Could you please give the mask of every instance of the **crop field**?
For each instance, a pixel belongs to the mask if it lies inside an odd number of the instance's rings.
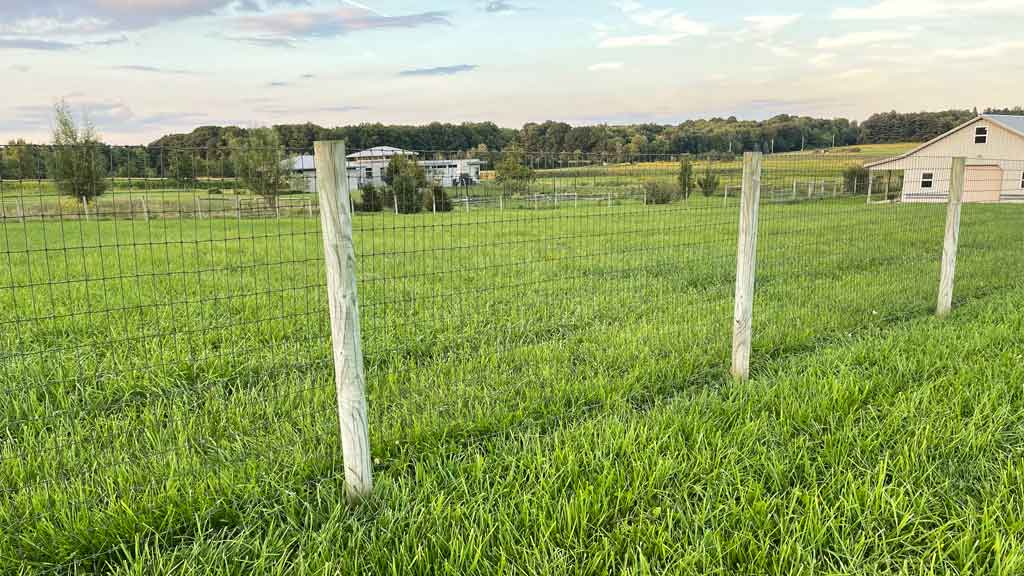
[[[861,197],[763,205],[755,314],[754,379],[740,385],[728,377],[738,207],[734,200],[696,198],[664,206],[565,203],[537,212],[476,209],[468,213],[355,216],[376,494],[356,509],[344,506],[319,223],[316,218],[152,220],[2,221],[0,288],[0,408],[6,431],[0,442],[0,573],[224,574],[443,573],[461,574],[754,573],[1019,573],[1024,567],[1019,517],[1024,506],[1024,365],[1021,206],[965,206],[956,316],[945,322],[933,319],[945,210],[943,205],[865,205]]]

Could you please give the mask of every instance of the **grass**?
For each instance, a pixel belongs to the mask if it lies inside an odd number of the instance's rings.
[[[0,445],[0,573],[216,574],[435,573],[608,574],[1018,573],[1024,568],[1021,535],[1024,290],[1020,283],[1019,206],[965,206],[957,313],[947,321],[932,320],[945,209],[938,205],[865,206],[861,197],[762,206],[754,379],[742,384],[728,380],[737,208],[733,200],[695,198],[687,202],[648,208],[636,202],[415,216],[358,215],[355,224],[377,490],[370,502],[345,508],[334,407],[318,221],[308,218],[3,223],[0,258],[0,410],[6,426]]]

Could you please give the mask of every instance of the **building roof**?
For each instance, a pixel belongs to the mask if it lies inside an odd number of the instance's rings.
[[[303,155],[285,160],[283,164],[293,171],[299,172],[304,171],[315,171],[315,156],[311,155]]]
[[[982,120],[988,120],[1024,138],[1024,116],[999,115],[991,114],[984,114],[978,116],[951,130],[923,144],[904,154],[883,160],[865,164],[865,168],[872,168],[898,161],[915,155],[936,143]]]
[[[981,117],[998,124],[1005,128],[1018,134],[1024,137],[1024,116],[986,114]]]
[[[354,160],[373,158],[389,158],[396,155],[411,156],[416,156],[417,153],[390,146],[379,146],[348,155],[347,158]]]

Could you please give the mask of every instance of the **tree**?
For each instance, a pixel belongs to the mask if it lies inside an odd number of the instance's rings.
[[[504,153],[501,161],[496,166],[496,181],[504,186],[507,191],[514,193],[527,191],[534,178],[534,172],[524,163],[522,154],[518,147],[514,147]]]
[[[169,158],[169,177],[177,183],[190,183],[196,181],[196,159],[191,150],[186,150],[178,149],[170,151]]]
[[[679,189],[679,193],[684,200],[688,199],[692,194],[694,187],[694,175],[695,177],[694,167],[689,157],[683,157],[680,162],[680,169],[678,177]]]
[[[395,204],[399,213],[407,214],[421,212],[423,205],[423,190],[428,184],[425,172],[419,164],[403,155],[397,154],[391,157],[383,178],[388,187],[388,200]]]
[[[697,179],[697,186],[705,197],[713,196],[717,191],[720,181],[718,175],[714,173],[712,166],[712,161],[706,162],[704,173]]]
[[[869,169],[861,165],[852,165],[843,170],[843,174],[844,190],[846,194],[867,194],[870,175]]]
[[[437,212],[449,212],[453,210],[453,206],[447,192],[441,184],[436,184],[429,188],[424,196],[424,210],[428,212],[436,211]]]
[[[286,187],[289,173],[285,155],[277,132],[269,128],[250,129],[243,137],[232,138],[230,142],[232,163],[236,174],[246,188],[254,194],[261,196],[271,208],[276,206],[279,192]]]
[[[379,190],[372,182],[365,182],[359,186],[361,201],[357,207],[360,211],[367,212],[380,212],[383,208],[383,201]]]
[[[53,137],[54,150],[49,160],[48,170],[60,193],[84,201],[102,195],[107,189],[105,156],[95,128],[87,118],[83,120],[81,127],[77,124],[66,103],[62,101],[55,106],[55,127]]]

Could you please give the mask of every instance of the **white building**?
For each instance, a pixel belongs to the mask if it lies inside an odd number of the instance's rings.
[[[386,171],[392,157],[400,155],[412,158],[418,157],[417,153],[392,147],[382,146],[351,154],[347,156],[348,163],[347,170],[350,187],[355,189],[364,184],[371,183],[377,186],[383,186]],[[455,159],[451,160],[418,160],[417,163],[424,168],[428,181],[447,187],[478,184],[481,179],[482,162],[477,159]],[[311,155],[302,155],[287,161],[294,178],[299,184],[293,184],[293,188],[305,189],[312,193],[316,193],[315,174],[315,157]]]
[[[968,160],[963,202],[1001,202],[1024,201],[1024,116],[986,115],[978,117],[901,156],[865,165],[872,174],[871,182],[879,172],[901,172],[903,176],[900,195],[903,202],[946,202],[950,189],[950,175],[953,157],[964,157]],[[876,195],[885,192],[876,189],[871,192]]]
[[[347,155],[350,186],[355,187],[368,183],[383,187],[387,168],[393,156],[419,157],[417,153],[392,147],[382,146]],[[418,160],[417,163],[424,168],[428,181],[447,187],[453,187],[459,185],[472,185],[480,182],[482,161],[475,159],[455,159],[451,160]]]

